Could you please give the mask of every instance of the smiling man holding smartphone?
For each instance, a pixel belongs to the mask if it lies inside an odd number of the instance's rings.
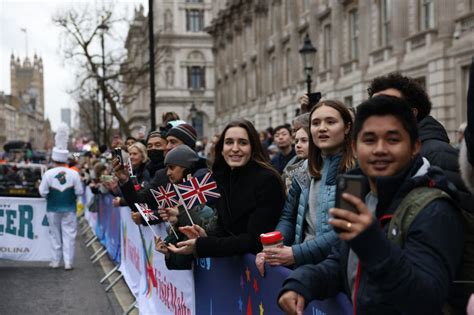
[[[464,239],[463,225],[458,215],[452,191],[448,187],[444,173],[438,168],[431,168],[428,161],[419,155],[420,145],[416,121],[407,103],[401,99],[389,96],[375,96],[358,107],[355,123],[353,149],[361,167],[350,173],[366,176],[370,190],[362,199],[343,192],[342,197],[356,208],[356,212],[338,208],[331,209],[330,224],[339,231],[340,242],[334,247],[330,256],[318,265],[305,265],[295,270],[284,283],[278,302],[281,308],[289,314],[302,314],[305,305],[314,299],[325,299],[343,292],[352,300],[355,314],[441,314],[449,295],[455,275],[461,261]],[[400,213],[402,203],[412,191],[422,187],[426,190],[440,192],[439,196],[427,202],[414,217],[406,231],[389,223]],[[394,239],[402,241],[398,244]]]

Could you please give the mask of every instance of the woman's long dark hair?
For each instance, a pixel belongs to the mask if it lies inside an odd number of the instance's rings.
[[[340,115],[344,123],[345,127],[349,126],[349,132],[344,137],[344,141],[342,145],[342,153],[343,155],[339,165],[339,172],[344,173],[355,166],[355,161],[352,150],[351,141],[351,137],[353,126],[352,116],[351,115],[348,108],[342,103],[336,100],[323,100],[313,107],[310,113],[309,123],[310,133],[308,134],[310,138],[308,152],[308,168],[310,175],[316,179],[321,179],[321,171],[323,167],[323,158],[321,149],[314,144],[313,138],[311,132],[311,122],[314,111],[323,106],[327,106],[336,110]]]
[[[250,160],[253,161],[262,167],[268,169],[272,171],[280,177],[278,173],[270,164],[268,155],[263,148],[261,143],[257,132],[255,128],[251,122],[243,119],[241,119],[229,123],[224,129],[217,142],[215,146],[214,157],[214,163],[212,167],[213,172],[218,172],[223,170],[229,167],[222,155],[223,148],[224,144],[225,135],[228,129],[235,127],[239,127],[245,129],[247,133],[249,140],[251,148],[251,156]]]

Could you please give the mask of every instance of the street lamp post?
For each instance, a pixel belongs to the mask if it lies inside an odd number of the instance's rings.
[[[150,70],[150,101],[151,131],[155,130],[156,126],[156,106],[155,85],[155,61],[154,50],[155,46],[154,41],[154,32],[153,28],[154,23],[153,0],[149,0],[148,3],[149,7],[148,18],[149,40]]]
[[[106,83],[105,80],[106,73],[105,62],[105,55],[104,40],[104,36],[105,32],[110,28],[102,21],[101,25],[98,26],[99,29],[101,29],[101,38],[102,60],[102,81],[103,87],[104,87],[102,91],[103,111],[103,121],[104,125],[103,134],[103,144],[107,144],[107,123],[106,114],[107,116],[106,109],[106,96],[104,92]]]
[[[197,116],[197,109],[193,100],[190,110],[191,122],[191,124],[193,128],[196,128],[195,124],[195,120]]]
[[[304,71],[306,75],[307,91],[308,96],[311,92],[312,75],[314,62],[317,50],[312,44],[312,43],[308,33],[305,37],[304,40],[303,46],[299,51],[299,52],[302,57],[303,61]]]

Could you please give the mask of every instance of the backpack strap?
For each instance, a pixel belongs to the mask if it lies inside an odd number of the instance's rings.
[[[404,245],[410,226],[419,213],[431,202],[436,199],[441,198],[452,200],[452,198],[445,192],[437,188],[425,187],[417,187],[408,193],[397,208],[389,224],[388,231],[388,239],[402,247]]]

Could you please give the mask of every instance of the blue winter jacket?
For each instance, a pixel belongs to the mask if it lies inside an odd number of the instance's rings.
[[[310,185],[312,180],[308,174],[307,163],[295,174],[278,224],[276,230],[280,231],[284,237],[284,244],[288,246],[292,246],[293,253],[295,260],[295,266],[307,264],[315,264],[326,258],[330,252],[330,250],[337,240],[337,235],[333,230],[332,226],[328,224],[329,215],[328,212],[335,204],[336,177],[339,164],[342,154],[324,157],[323,167],[320,182],[320,187],[317,199],[318,203],[315,220],[316,224],[316,238],[303,243],[304,233],[305,214],[309,211],[309,203],[308,205]]]

